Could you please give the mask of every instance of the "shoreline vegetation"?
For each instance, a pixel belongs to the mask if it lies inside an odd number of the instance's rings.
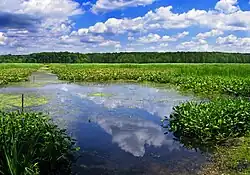
[[[189,148],[198,148],[202,150],[212,147],[214,155],[212,161],[205,165],[200,173],[202,175],[218,175],[222,174],[235,175],[240,175],[249,174],[250,170],[250,111],[250,104],[249,100],[250,88],[250,66],[245,64],[50,64],[46,65],[38,64],[2,64],[0,67],[0,80],[5,84],[18,81],[25,81],[30,74],[42,67],[47,67],[42,70],[51,72],[57,75],[60,80],[65,80],[71,82],[96,82],[121,81],[150,82],[171,85],[181,92],[190,92],[207,99],[206,102],[188,102],[175,107],[171,116],[166,118],[169,122],[168,128],[173,132],[177,139]],[[32,170],[36,171],[38,166],[35,161],[29,164]],[[3,113],[0,114],[20,116],[25,115],[31,115],[31,114]],[[37,117],[33,118],[36,123],[40,115],[32,114]],[[97,96],[103,94],[93,94]],[[0,165],[0,175],[2,170]],[[58,137],[62,138],[59,133]]]

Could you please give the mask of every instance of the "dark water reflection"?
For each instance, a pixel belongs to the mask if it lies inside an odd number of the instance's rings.
[[[170,114],[173,106],[185,101],[192,99],[193,97],[183,96],[173,90],[168,90],[160,89],[134,84],[84,84],[80,85],[74,84],[49,84],[38,87],[21,87],[15,86],[0,89],[0,93],[28,93],[35,92],[40,95],[48,97],[50,102],[46,105],[31,108],[31,109],[49,113],[60,126],[66,128],[71,135],[77,139],[77,143],[81,148],[81,156],[73,170],[81,174],[160,174],[195,174],[201,164],[205,161],[205,157],[201,153],[186,149],[177,142],[173,140],[172,134],[165,135],[160,122],[161,118]]]

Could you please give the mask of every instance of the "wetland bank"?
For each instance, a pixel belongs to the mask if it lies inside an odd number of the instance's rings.
[[[249,67],[245,65],[174,65],[168,64],[156,65],[73,65],[51,64],[45,70],[43,65],[36,65],[35,69],[30,70],[30,65],[23,69],[29,70],[30,82],[14,83],[15,79],[11,79],[10,84],[4,86],[0,89],[1,99],[6,101],[1,106],[2,110],[17,110],[20,106],[18,100],[18,94],[25,94],[27,102],[24,112],[41,112],[50,116],[59,129],[66,129],[65,133],[77,140],[74,145],[66,144],[71,151],[68,152],[66,148],[62,148],[68,155],[73,152],[79,156],[73,167],[73,172],[92,174],[195,174],[211,173],[211,169],[218,174],[222,171],[241,174],[248,172],[248,157],[243,157],[248,151],[248,143],[245,139],[249,132],[248,105],[245,96],[248,92],[249,78],[242,73],[242,69],[246,72],[250,71]],[[222,159],[227,163],[225,168],[218,164],[207,164],[207,154],[201,152],[207,144],[218,147],[218,152],[225,152],[222,154],[228,156]],[[245,140],[243,144],[229,145],[226,149],[222,149],[227,140]],[[239,155],[232,158],[234,162],[230,162],[230,148],[239,149]],[[31,161],[33,171],[42,167],[42,160],[37,162]],[[163,84],[164,86],[153,85],[145,82],[155,82]],[[10,71],[1,69],[3,75],[13,71],[15,67]],[[65,142],[65,137],[60,138],[58,144]],[[232,125],[221,126],[230,121]],[[162,127],[162,119],[166,119],[163,124],[167,127]],[[237,169],[239,165],[244,165],[241,170]],[[232,77],[232,69],[237,71]],[[74,152],[79,146],[81,151]],[[236,129],[226,129],[231,126]],[[207,165],[202,172],[203,165]],[[169,84],[166,89],[165,84]],[[177,108],[172,108],[181,105]]]

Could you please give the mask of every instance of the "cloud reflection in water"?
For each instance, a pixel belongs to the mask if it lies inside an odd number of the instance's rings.
[[[178,149],[178,145],[176,145],[172,139],[167,140],[167,138],[164,134],[160,126],[150,121],[143,120],[124,117],[97,117],[93,119],[96,123],[108,133],[112,136],[112,141],[118,144],[121,149],[132,154],[137,157],[142,157],[145,153],[145,146],[147,145],[149,146],[160,147],[164,145],[168,145],[169,150]]]
[[[175,150],[180,148],[180,145],[173,141],[172,137],[164,135],[164,132],[159,124],[153,122],[160,120],[158,117],[168,116],[171,112],[173,106],[190,99],[190,97],[180,95],[180,94],[172,90],[165,90],[135,85],[128,85],[103,85],[87,86],[65,85],[58,87],[62,91],[73,97],[75,104],[65,102],[65,106],[71,104],[67,109],[74,108],[74,109],[79,108],[83,116],[88,116],[91,120],[91,121],[96,123],[107,133],[112,136],[112,142],[117,144],[123,150],[137,157],[141,157],[145,155],[146,150],[146,146],[159,147],[165,146],[169,151]],[[90,96],[95,93],[112,94],[112,96]],[[64,96],[60,96],[61,102],[65,101]],[[76,118],[77,121],[84,120],[81,118]],[[70,118],[72,121],[72,116]]]

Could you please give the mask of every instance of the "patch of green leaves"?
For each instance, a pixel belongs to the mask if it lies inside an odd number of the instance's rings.
[[[60,129],[53,123],[49,117],[40,113],[27,113],[13,112],[9,113],[0,111],[0,174],[7,175],[7,174],[16,175],[56,174],[70,174],[70,167],[73,159],[73,155],[78,148],[74,148],[74,141],[67,135],[65,130]]]
[[[232,99],[216,99],[209,102],[190,102],[184,103],[178,106],[174,107],[174,112],[170,115],[169,122],[169,128],[179,140],[188,146],[192,146],[196,147],[199,145],[218,145],[222,144],[229,139],[236,138],[244,136],[250,132],[250,102],[244,99]]]
[[[0,67],[0,85],[4,85],[15,82],[28,81],[28,78],[31,73],[37,70],[40,66],[39,64],[1,64]]]

